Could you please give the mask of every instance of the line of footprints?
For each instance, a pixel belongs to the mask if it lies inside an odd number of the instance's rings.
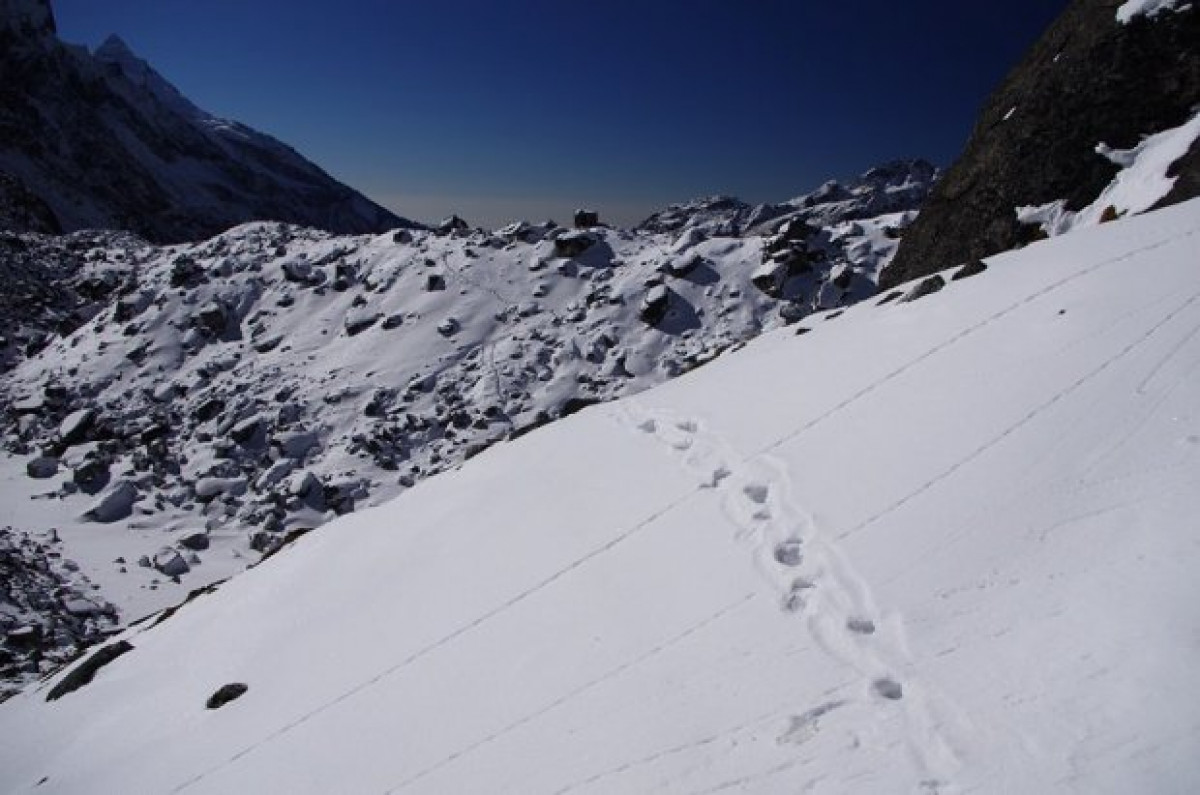
[[[781,591],[781,608],[788,613],[806,614],[815,638],[828,652],[872,677],[871,690],[884,699],[901,700],[904,688],[875,658],[853,640],[875,635],[877,628],[865,589],[828,546],[818,538],[811,518],[796,508],[787,495],[788,479],[772,461],[746,462],[711,435],[703,433],[698,421],[650,414],[628,400],[624,407],[635,427],[664,443],[677,455],[686,471],[698,477],[701,487],[717,490],[724,495],[724,511],[739,529],[738,538],[754,544],[759,551],[757,563],[765,575]]]
[[[790,495],[790,481],[782,463],[763,455],[747,461],[714,434],[705,432],[698,421],[644,408],[628,398],[620,404],[626,423],[666,445],[688,473],[696,477],[700,488],[716,490],[722,497],[724,511],[738,530],[738,538],[755,548],[755,564],[779,593],[781,610],[803,617],[812,637],[826,653],[858,672],[869,683],[867,692],[885,703],[905,700],[905,689],[887,660],[903,661],[902,646],[887,637],[900,629],[879,626],[876,609],[865,584],[853,572],[836,547],[823,539],[810,515],[799,508]],[[915,749],[928,773],[931,763],[952,759],[922,704],[905,701],[910,722],[923,729],[915,734],[933,742],[932,747],[917,739]],[[832,701],[794,718],[790,734],[799,738],[812,734],[818,719],[847,702]],[[923,789],[936,791],[941,781],[934,777],[922,782]]]

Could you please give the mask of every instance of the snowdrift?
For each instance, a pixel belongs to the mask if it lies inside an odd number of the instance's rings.
[[[134,626],[120,637],[134,647],[95,672],[92,682],[49,703],[45,697],[62,675],[0,706],[0,787],[8,791],[65,792],[942,792],[1186,792],[1200,784],[1200,669],[1195,666],[1200,456],[1200,201],[1078,232],[988,260],[988,271],[913,302],[861,303],[827,322],[810,317],[805,335],[785,328],[636,398],[591,408],[427,480],[389,504],[341,518],[154,626]],[[215,710],[205,703],[219,688],[238,682],[248,690]]]

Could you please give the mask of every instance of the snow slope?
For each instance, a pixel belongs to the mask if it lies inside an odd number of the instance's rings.
[[[1200,200],[992,257],[987,271],[914,302],[862,303],[800,335],[784,328],[641,396],[583,411],[421,483],[391,503],[339,519],[157,625],[133,627],[122,636],[134,647],[80,690],[47,703],[47,683],[0,705],[0,789],[16,792],[886,792],[1193,792],[1200,783],[1200,670],[1194,665],[1198,622],[1196,517],[1200,511]],[[246,694],[215,711],[204,707],[213,691],[234,681],[249,685]]]

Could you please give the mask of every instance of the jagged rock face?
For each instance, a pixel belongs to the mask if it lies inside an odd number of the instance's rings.
[[[219,119],[193,105],[114,36],[93,54],[58,42],[48,2],[44,0],[3,0],[0,4],[0,190],[0,225],[15,231],[57,232],[91,228],[127,229],[158,243],[202,239],[249,220],[279,220],[341,233],[368,233],[413,225],[339,183],[283,143],[240,124]]]
[[[1014,208],[1065,199],[1068,209],[1077,209],[1093,202],[1117,171],[1117,166],[1095,152],[1099,142],[1120,150],[1136,145],[1142,137],[1183,124],[1200,101],[1200,9],[1194,4],[1134,18],[1125,25],[1116,19],[1122,0],[1074,0],[988,100],[961,156],[932,193],[919,218],[908,230],[891,265],[880,276],[881,289],[1020,245],[1030,239],[1031,229],[1018,224]],[[1176,171],[1182,173],[1167,204],[1197,195],[1200,155],[1194,149]]]

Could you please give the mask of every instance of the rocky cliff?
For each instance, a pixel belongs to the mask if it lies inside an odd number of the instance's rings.
[[[1,0],[0,5],[0,163],[0,225],[13,231],[67,232],[84,228],[129,229],[154,242],[174,242],[204,238],[249,220],[277,220],[319,228],[336,233],[366,233],[413,225],[338,182],[286,145],[244,125],[220,119],[196,107],[115,36],[93,53],[58,41],[49,0]]]
[[[1038,234],[1038,229],[1018,222],[1015,208],[1063,200],[1068,211],[1091,204],[1118,171],[1118,165],[1096,151],[1100,143],[1117,150],[1136,146],[1144,136],[1182,125],[1193,115],[1200,100],[1200,9],[1195,4],[1110,0],[1074,0],[988,100],[961,156],[933,191],[919,218],[908,230],[891,265],[881,273],[882,289],[956,264],[1019,246]],[[1196,146],[1167,172],[1178,179],[1163,203],[1173,203],[1197,195],[1200,154]]]

